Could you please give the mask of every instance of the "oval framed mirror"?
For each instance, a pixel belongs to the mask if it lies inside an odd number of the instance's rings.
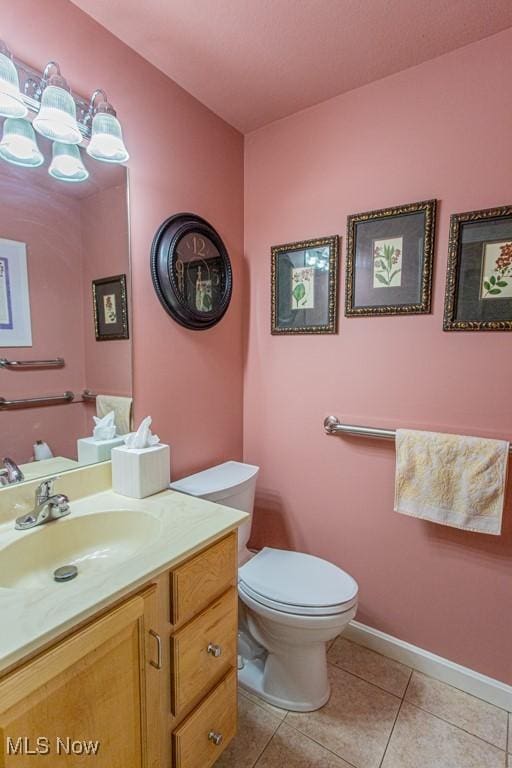
[[[232,290],[232,271],[228,252],[220,236],[207,221],[192,213],[180,213],[166,219],[156,232],[151,249],[151,270],[154,288],[165,310],[179,323],[186,328],[197,330],[210,328],[220,321],[229,306]]]

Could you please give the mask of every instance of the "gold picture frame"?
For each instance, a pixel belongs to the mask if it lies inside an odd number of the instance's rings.
[[[127,283],[125,274],[92,280],[93,307],[95,334],[96,341],[120,340],[129,338],[127,294]]]
[[[349,317],[431,313],[431,303],[434,244],[437,200],[433,199],[351,215],[347,218],[347,253],[345,299],[345,315]]]
[[[443,327],[443,331],[512,331],[512,205],[492,208],[454,214],[450,218],[450,229]],[[496,252],[492,256],[492,265],[488,264],[487,251],[491,248]]]
[[[337,330],[338,276],[339,240],[338,236],[334,235],[275,246],[271,247],[271,334],[276,335],[335,334]]]

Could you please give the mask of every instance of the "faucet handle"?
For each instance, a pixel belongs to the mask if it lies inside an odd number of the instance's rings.
[[[52,496],[54,491],[53,486],[55,480],[57,480],[57,477],[51,477],[43,480],[38,486],[35,493],[36,499],[36,503],[40,503],[46,500]]]

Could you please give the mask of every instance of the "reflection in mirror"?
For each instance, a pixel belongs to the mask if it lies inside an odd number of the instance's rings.
[[[128,337],[130,299],[127,173],[125,167],[92,161],[81,148],[78,157],[68,157],[38,135],[37,142],[46,162],[38,167],[19,167],[0,158],[0,403],[0,487],[16,479],[16,471],[2,460],[9,456],[28,480],[110,458],[111,446],[120,442],[119,435],[130,431],[132,384],[131,342]],[[114,410],[115,437],[93,441],[93,416],[105,416]],[[60,180],[70,167],[87,169],[88,179],[72,183]],[[113,434],[103,429],[101,438]],[[54,172],[49,175],[53,155]]]

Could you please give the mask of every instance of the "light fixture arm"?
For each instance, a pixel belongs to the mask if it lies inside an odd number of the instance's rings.
[[[93,117],[98,113],[105,113],[110,114],[116,117],[116,111],[109,102],[106,92],[102,89],[96,89],[93,93],[90,100],[87,114],[84,119],[84,121],[88,126],[92,121]],[[102,96],[101,100],[97,102],[98,96]]]
[[[58,63],[52,60],[48,62],[45,68],[38,88],[35,92],[35,99],[41,100],[44,89],[49,85],[50,85],[62,88],[70,93],[70,89],[67,82],[61,73],[60,67]],[[50,72],[53,68],[54,72]]]
[[[13,58],[12,54],[10,50],[4,41],[0,39],[0,54],[2,54],[8,57],[9,59],[13,60]]]

